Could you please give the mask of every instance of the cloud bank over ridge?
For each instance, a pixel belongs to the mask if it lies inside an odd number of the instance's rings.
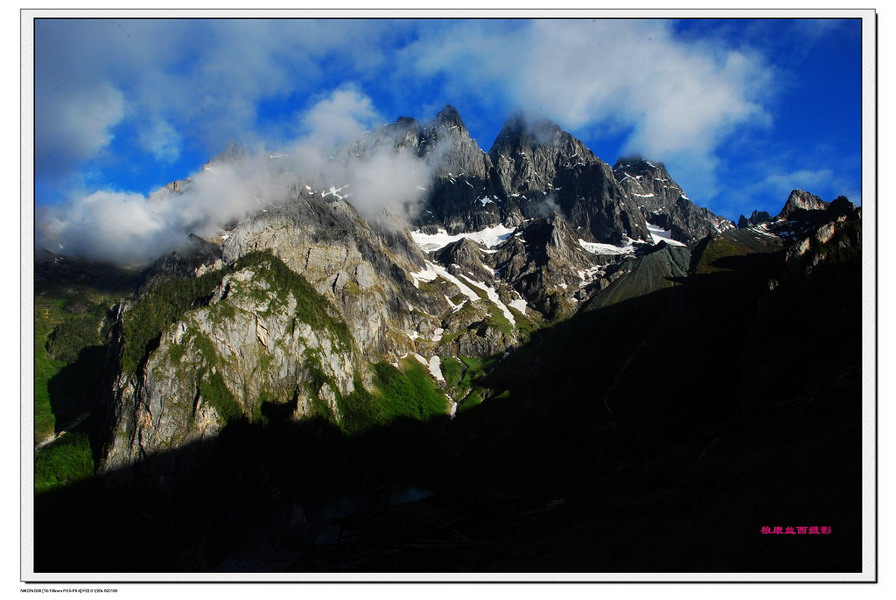
[[[260,146],[249,149],[240,148],[212,161],[190,177],[177,193],[164,188],[147,195],[131,192],[101,190],[71,200],[43,213],[38,219],[39,243],[57,252],[128,265],[147,263],[163,253],[184,246],[190,233],[215,237],[225,224],[286,201],[294,186],[312,184],[318,192],[338,187],[363,217],[376,224],[386,211],[394,217],[409,219],[419,210],[422,189],[428,186],[434,165],[407,153],[395,152],[390,146],[380,146],[359,159],[347,160],[348,148],[381,118],[373,109],[369,98],[352,88],[340,88],[314,105],[302,119],[306,133],[288,144],[283,153]]]

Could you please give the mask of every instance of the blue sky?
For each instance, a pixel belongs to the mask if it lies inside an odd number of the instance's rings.
[[[90,20],[46,19],[35,25],[35,198],[39,213],[70,219],[75,206],[102,193],[106,202],[134,202],[168,182],[189,176],[229,141],[268,150],[291,147],[298,140],[324,136],[333,139],[407,115],[426,120],[446,104],[454,104],[481,147],[487,151],[505,120],[518,109],[550,118],[578,137],[607,163],[632,152],[662,162],[695,202],[733,220],[756,209],[777,213],[791,189],[802,188],[829,200],[841,194],[861,202],[861,21],[789,19],[673,20],[145,20]]]

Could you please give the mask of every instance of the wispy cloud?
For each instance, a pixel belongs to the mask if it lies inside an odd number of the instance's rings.
[[[165,252],[182,246],[190,233],[214,237],[228,221],[242,218],[286,201],[296,185],[312,184],[319,191],[337,186],[360,213],[372,223],[386,226],[395,219],[411,219],[419,209],[423,191],[428,185],[435,165],[409,152],[398,152],[390,143],[372,147],[356,158],[346,160],[353,142],[379,118],[369,98],[352,88],[341,88],[322,98],[303,115],[304,133],[286,146],[288,154],[274,153],[261,145],[227,160],[215,161],[192,176],[177,195],[164,188],[147,197],[138,193],[104,190],[73,196],[68,202],[47,211],[38,219],[39,244],[62,253],[125,264],[143,264]]]
[[[95,156],[113,140],[112,128],[120,122],[124,115],[124,99],[121,92],[108,84],[97,82],[89,89],[77,87],[73,89],[60,80],[51,91],[37,96],[36,105],[39,116],[35,121],[35,146],[37,167],[41,175],[58,176],[65,175],[85,161]]]
[[[669,160],[679,154],[690,156],[710,156],[737,125],[767,123],[769,118],[761,104],[762,93],[769,81],[769,71],[759,56],[694,41],[686,42],[676,39],[669,22],[643,20],[577,21],[536,21],[508,28],[494,23],[460,22],[423,37],[405,53],[414,57],[415,72],[426,77],[444,76],[455,91],[469,95],[500,96],[508,109],[516,107],[557,120],[560,125],[573,130],[608,123],[630,130],[625,149]]]
[[[774,173],[766,177],[761,181],[760,186],[781,194],[786,194],[795,189],[801,189],[808,190],[817,189],[830,184],[834,176],[833,170],[827,169],[816,170],[802,169],[794,171],[785,173]]]
[[[150,203],[142,194],[98,191],[77,200],[67,205],[63,211],[47,212],[39,223],[39,237],[44,246],[64,254],[104,260],[111,260],[123,264],[147,261],[150,256],[157,256],[160,250],[172,247],[181,242],[181,237],[172,231],[170,223],[169,203]]]
[[[382,121],[383,117],[377,112],[370,98],[353,86],[343,86],[322,99],[303,115],[301,119],[302,126],[308,133],[308,137],[317,143],[336,144],[358,138],[363,131]]]
[[[790,161],[784,160],[779,156],[772,156],[761,159],[750,165],[752,172],[758,175],[753,178],[745,181],[738,186],[732,186],[731,190],[718,204],[719,213],[736,220],[739,214],[749,214],[754,210],[764,210],[774,215],[782,209],[791,191],[799,189],[815,194],[828,201],[842,195],[855,204],[861,204],[861,191],[853,186],[848,179],[830,168],[821,168],[817,169],[805,168],[790,169],[786,168]],[[818,164],[826,161],[817,160]]]
[[[212,149],[231,139],[246,139],[258,134],[260,106],[266,101],[312,95],[333,87],[334,72],[349,80],[387,88],[394,98],[404,87],[438,87],[439,103],[473,103],[502,109],[506,115],[518,108],[546,116],[571,129],[600,125],[630,130],[627,149],[666,159],[677,152],[710,154],[734,127],[767,119],[760,100],[769,80],[768,68],[757,55],[704,42],[677,40],[669,22],[645,20],[448,21],[442,22],[261,20],[179,21],[84,21],[42,22],[37,31],[37,111],[50,117],[68,116],[68,128],[49,126],[60,119],[46,118],[38,126],[37,148],[48,160],[39,161],[38,170],[70,168],[100,151],[124,117],[138,130],[144,150],[161,161],[177,155],[187,136],[164,134],[183,131]],[[66,148],[65,160],[48,158]]]
[[[334,73],[340,73],[345,81],[369,79],[384,61],[384,48],[391,48],[384,39],[405,26],[373,21],[247,20],[122,20],[47,20],[38,22],[36,33],[36,168],[38,176],[65,175],[99,154],[110,143],[118,125],[124,123],[134,130],[139,147],[156,160],[169,161],[178,156],[186,142],[200,145],[207,151],[215,151],[231,140],[259,140],[259,118],[264,102],[294,98],[298,109],[304,108],[303,98],[334,88]]]
[[[156,160],[170,163],[176,161],[180,155],[183,142],[183,138],[172,125],[161,119],[155,119],[145,127],[138,132],[138,142],[144,150],[152,154]]]

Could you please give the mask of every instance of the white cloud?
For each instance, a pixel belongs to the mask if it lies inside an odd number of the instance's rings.
[[[808,169],[801,169],[790,172],[784,173],[774,173],[766,177],[761,184],[764,188],[768,189],[780,195],[786,196],[791,191],[795,189],[801,189],[807,191],[817,190],[830,185],[834,177],[833,171],[829,169],[812,170]]]
[[[570,130],[607,127],[630,132],[624,149],[671,163],[696,160],[709,166],[719,146],[736,127],[748,124],[768,124],[769,118],[761,106],[762,95],[769,82],[769,70],[757,56],[704,43],[676,39],[668,22],[645,20],[545,20],[507,28],[482,22],[460,22],[432,33],[407,50],[418,76],[446,78],[451,89],[469,96],[500,96],[508,111],[517,106],[529,113],[544,115]]]
[[[302,118],[303,129],[309,132],[316,142],[321,143],[334,144],[358,138],[360,134],[383,120],[374,108],[371,99],[351,86],[336,90],[313,106]]]
[[[713,43],[678,40],[666,20],[563,20],[517,21],[465,20],[427,22],[375,20],[222,20],[88,20],[48,22],[37,28],[38,155],[47,159],[38,165],[38,173],[69,169],[96,155],[108,143],[112,128],[124,118],[135,131],[142,149],[159,161],[173,161],[182,143],[172,132],[189,131],[190,143],[200,142],[211,152],[230,140],[269,141],[274,128],[258,120],[263,102],[289,100],[301,108],[302,100],[344,81],[368,82],[395,96],[408,87],[418,92],[436,84],[443,102],[461,103],[461,99],[509,114],[517,108],[552,118],[567,130],[606,128],[630,132],[626,149],[669,162],[677,152],[711,154],[735,127],[764,120],[761,99],[768,82],[768,70],[757,57]],[[49,127],[55,116],[77,112],[78,107],[100,107],[91,118],[66,127]],[[357,106],[356,119],[364,122],[363,110],[372,115],[372,107]],[[345,97],[334,101],[352,101],[350,88],[345,88]],[[334,135],[348,135],[332,123]],[[52,94],[60,80],[66,89]]]
[[[418,212],[422,189],[429,186],[433,165],[409,153],[397,152],[389,143],[368,148],[360,157],[345,160],[347,149],[377,115],[369,98],[354,89],[337,89],[309,109],[302,120],[307,128],[304,135],[291,144],[286,157],[273,159],[263,146],[231,160],[213,161],[209,168],[193,174],[181,193],[173,194],[164,189],[145,197],[141,194],[112,191],[100,191],[75,197],[50,211],[38,223],[40,243],[52,251],[123,264],[147,263],[167,251],[183,246],[190,233],[212,237],[229,221],[242,218],[285,201],[292,185],[311,183],[318,191],[349,185],[343,191],[359,212],[373,223],[388,226],[395,218],[408,219]],[[162,134],[172,133],[161,126]]]
[[[432,168],[424,161],[406,153],[393,153],[388,147],[381,147],[370,156],[350,166],[349,179],[351,181],[352,203],[365,218],[375,223],[385,212],[406,219],[416,215],[422,198],[422,190],[430,186]]]
[[[334,72],[346,79],[369,80],[383,64],[389,37],[410,25],[377,21],[278,19],[163,20],[144,19],[102,20],[58,20],[39,21],[35,31],[35,98],[37,175],[65,175],[99,154],[109,142],[113,127],[123,122],[130,127],[140,148],[159,161],[175,160],[183,143],[176,132],[189,131],[190,143],[199,143],[212,153],[231,140],[259,141],[259,118],[263,102],[305,98],[332,86]]]
[[[139,194],[98,191],[68,205],[64,212],[55,211],[38,224],[44,245],[60,253],[102,260],[114,258],[116,262],[123,264],[144,261],[150,249],[170,247],[174,241],[171,236],[164,205],[149,203],[145,197]]]
[[[154,156],[156,160],[172,163],[179,158],[183,141],[181,136],[172,125],[161,119],[156,119],[146,128],[141,130],[138,135],[138,141],[143,148]]]
[[[229,220],[243,217],[283,198],[294,177],[275,168],[263,153],[246,155],[232,162],[215,163],[211,169],[195,173],[181,194],[173,194],[167,190],[160,190],[147,197],[142,194],[101,190],[88,195],[78,196],[46,213],[37,223],[40,243],[52,251],[128,265],[147,263],[165,252],[184,245],[189,234],[213,235]]]
[[[119,124],[124,115],[124,100],[121,92],[108,84],[99,83],[89,88],[68,89],[66,85],[49,92],[38,100],[39,116],[35,120],[35,142],[37,169],[53,175],[62,174],[81,162],[93,157],[109,144],[113,138],[112,128]]]

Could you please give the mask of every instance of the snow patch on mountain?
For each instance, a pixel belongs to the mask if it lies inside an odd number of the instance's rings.
[[[488,299],[498,307],[511,324],[515,326],[515,319],[510,311],[504,303],[500,299],[496,291],[485,283],[472,280],[467,276],[463,276],[469,283],[485,292]]]
[[[636,251],[632,242],[622,246],[618,246],[604,243],[588,242],[579,238],[578,242],[582,248],[593,254],[602,255],[616,255],[631,254]]]
[[[419,282],[430,282],[435,280],[436,278],[441,277],[455,285],[459,289],[461,293],[474,302],[480,299],[479,295],[440,265],[426,261],[425,265],[427,268],[421,271],[411,273],[414,280],[415,286],[419,287]]]
[[[453,235],[448,234],[445,230],[440,229],[434,234],[429,234],[418,231],[411,232],[412,240],[425,252],[430,252],[438,250],[462,238],[466,238],[488,248],[496,246],[511,236],[517,229],[509,228],[502,224],[491,227],[487,227],[479,231],[462,233]]]
[[[427,365],[428,369],[430,373],[436,380],[444,382],[445,380],[441,370],[441,366],[440,365],[441,361],[439,356],[432,356]]]
[[[599,266],[594,266],[584,270],[577,270],[577,273],[581,280],[580,287],[583,287],[595,280],[599,276],[603,270],[603,267]]]
[[[439,274],[433,269],[428,268],[418,272],[411,272],[410,274],[412,277],[415,287],[419,288],[419,282],[432,282],[437,278]],[[427,263],[425,264],[429,265],[432,263]]]
[[[508,306],[513,308],[524,314],[525,314],[526,310],[528,306],[527,302],[521,297],[516,299],[515,299],[508,303]]]
[[[652,238],[654,244],[658,244],[660,241],[664,241],[668,244],[674,246],[685,246],[687,245],[671,238],[671,230],[664,230],[648,222],[647,221],[647,226]]]

